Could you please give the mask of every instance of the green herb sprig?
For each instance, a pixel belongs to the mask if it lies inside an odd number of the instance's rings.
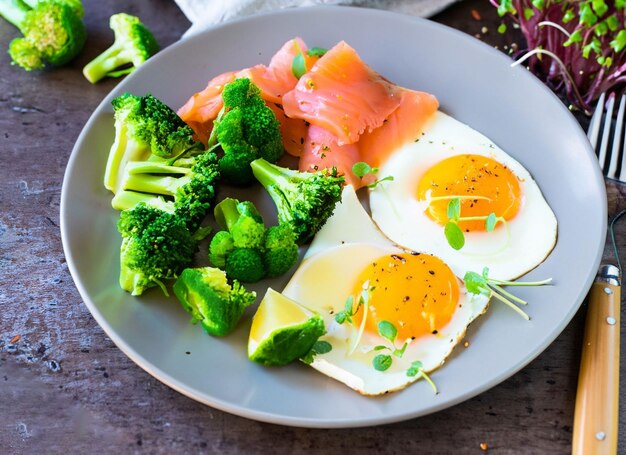
[[[377,330],[379,335],[391,343],[388,345],[378,345],[373,348],[374,351],[389,351],[389,354],[378,354],[373,358],[372,363],[376,370],[383,372],[390,368],[393,363],[393,358],[402,358],[409,344],[409,340],[405,341],[403,345],[398,348],[396,344],[398,331],[394,324],[386,320],[383,320],[378,323]],[[426,380],[431,386],[435,394],[439,394],[437,388],[432,380],[423,370],[423,365],[421,361],[417,360],[412,362],[405,374],[409,377],[414,377],[418,375]]]
[[[509,281],[493,279],[488,276],[489,270],[486,266],[480,274],[471,271],[464,274],[464,280],[467,291],[473,294],[486,296],[490,298],[493,297],[507,305],[523,317],[524,319],[528,320],[531,318],[521,309],[515,303],[526,306],[528,302],[517,297],[502,288],[502,286],[540,286],[549,284],[553,281],[551,278],[541,281],[529,282]]]
[[[301,358],[302,361],[307,364],[311,364],[316,356],[322,354],[326,354],[332,350],[332,345],[328,341],[322,340],[317,340],[314,344],[310,351],[306,355]]]
[[[485,224],[485,228],[487,232],[492,232],[499,222],[506,226],[506,221],[503,217],[499,217],[493,212],[485,216],[461,217],[461,199],[489,199],[481,197],[473,197],[453,196],[447,207],[447,213],[448,221],[444,227],[444,234],[449,244],[453,249],[458,250],[462,249],[465,244],[465,237],[464,233],[457,223],[464,221],[484,220]]]
[[[306,65],[306,60],[303,52],[300,50],[293,59],[292,64],[292,72],[294,76],[298,79],[304,75],[309,69]],[[321,57],[329,50],[324,48],[318,47],[314,47],[307,50],[306,55],[313,57]]]
[[[366,176],[371,174],[375,175],[379,172],[379,168],[375,167],[372,167],[368,164],[364,162],[356,162],[352,167],[352,172],[358,177],[362,180]],[[375,180],[376,181],[366,186],[371,189],[374,188],[383,182],[388,181],[393,181],[395,177],[391,176],[387,176],[383,178]]]

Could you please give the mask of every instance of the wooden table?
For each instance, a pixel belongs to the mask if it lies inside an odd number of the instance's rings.
[[[176,41],[189,25],[172,0],[101,1],[84,1],[89,38],[83,54],[69,66],[52,71],[27,73],[11,65],[5,51],[0,52],[0,132],[2,139],[0,175],[0,421],[0,453],[78,453],[142,451],[160,453],[291,453],[306,452],[481,453],[483,442],[490,453],[509,454],[532,453],[567,453],[571,447],[573,412],[585,311],[584,306],[553,344],[522,371],[482,395],[434,415],[390,425],[363,429],[319,430],[292,428],[252,421],[208,408],[166,387],[133,363],[107,338],[83,304],[70,275],[63,255],[59,227],[59,204],[63,173],[73,145],[91,112],[118,81],[110,79],[93,86],[82,77],[81,67],[111,43],[108,16],[120,10],[139,15],[152,29],[163,47]],[[500,19],[485,0],[465,0],[433,18],[505,50],[519,38],[513,28],[503,36],[495,32]],[[626,208],[626,187],[607,181],[610,214]],[[5,49],[17,32],[3,22],[0,31],[0,49]],[[626,264],[626,221],[617,228],[622,260]],[[620,421],[620,448],[626,451],[626,414],[622,411]],[[608,246],[604,258],[612,259]],[[622,341],[622,360],[626,354]]]

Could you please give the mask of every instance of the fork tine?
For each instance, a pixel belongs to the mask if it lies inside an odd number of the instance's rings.
[[[624,111],[626,107],[626,95],[622,95],[618,111],[615,130],[612,150],[611,154],[610,161],[607,173],[607,177],[612,179],[616,179],[617,167],[619,155],[624,119]]]
[[[603,115],[604,106],[605,100],[605,93],[603,92],[600,96],[597,103],[596,108],[592,116],[588,130],[588,137],[594,149],[596,148],[598,139],[601,122]]]
[[[598,153],[598,158],[600,165],[603,170],[606,169],[606,161],[609,138],[610,137],[613,111],[615,98],[614,94],[610,94],[607,105],[605,119],[600,146]]]

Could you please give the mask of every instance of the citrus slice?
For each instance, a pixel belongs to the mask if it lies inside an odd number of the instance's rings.
[[[250,360],[265,365],[285,365],[307,354],[316,342],[325,332],[324,322],[319,314],[307,309],[269,287],[253,319],[248,344],[248,355]]]

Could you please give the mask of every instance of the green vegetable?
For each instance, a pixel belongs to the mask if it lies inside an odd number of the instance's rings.
[[[24,36],[13,39],[9,46],[9,53],[14,63],[28,71],[42,69],[48,64],[55,66],[65,65],[76,57],[82,50],[86,40],[86,31],[82,18],[84,13],[82,3],[77,0],[0,0],[0,15],[19,29]]]
[[[174,209],[177,215],[185,221],[190,230],[194,230],[198,228],[213,204],[216,186],[219,179],[218,160],[215,152],[206,152],[191,159],[192,167],[172,166],[160,162],[140,161],[131,161],[126,164],[120,187],[112,201],[113,208],[120,210],[131,208],[139,201],[147,202],[156,197],[166,197],[173,200]]]
[[[368,164],[364,162],[356,162],[352,167],[352,172],[358,177],[362,180],[366,176],[371,174],[373,175],[378,174],[379,168],[373,168]],[[375,180],[373,183],[367,185],[367,187],[373,189],[381,183],[387,181],[393,181],[395,177],[391,176],[387,176],[383,178]]]
[[[246,308],[256,300],[256,293],[247,291],[236,279],[230,287],[227,281],[226,274],[219,269],[207,267],[199,268],[185,268],[173,285],[173,291],[185,310],[191,314],[193,323],[199,322],[203,328],[208,334],[216,336],[226,336],[234,329],[241,318]]]
[[[322,340],[317,340],[311,349],[306,355],[301,358],[302,361],[307,364],[311,364],[316,356],[328,353],[328,352],[332,351],[332,346],[329,342]]]
[[[249,201],[240,202],[232,198],[226,198],[217,205],[214,211],[216,220],[224,230],[216,233],[209,246],[209,259],[214,266],[224,269],[229,277],[245,282],[256,282],[265,277],[275,277],[284,274],[297,262],[299,254],[295,235],[289,225],[272,226],[267,230],[256,207]]]
[[[94,83],[106,77],[118,77],[129,74],[141,65],[159,50],[158,43],[148,28],[142,23],[138,17],[124,13],[111,15],[109,23],[114,33],[115,39],[113,44],[84,67],[83,73],[89,82]]]
[[[193,139],[194,132],[171,108],[155,97],[149,94],[142,97],[128,93],[124,94],[112,100],[115,120],[115,139],[109,154],[105,172],[104,184],[106,188],[116,193],[120,188],[125,172],[126,163],[130,161],[154,161],[166,164],[172,164],[178,159],[185,156],[200,153],[204,150],[203,145]]]
[[[175,214],[171,203],[155,200],[151,205],[141,202],[131,209],[122,211],[117,226],[122,238],[120,257],[120,287],[134,295],[140,295],[149,288],[159,286],[167,296],[164,281],[176,278],[183,269],[190,265],[197,249],[197,238],[189,231],[184,220]]]
[[[464,221],[475,220],[485,220],[485,231],[492,232],[495,228],[498,222],[500,222],[506,225],[506,220],[502,217],[497,217],[493,212],[485,216],[461,217],[461,199],[476,199],[482,197],[453,196],[449,197],[450,201],[447,207],[447,215],[449,220],[444,227],[444,234],[448,243],[453,249],[458,250],[462,249],[465,243],[464,233],[457,223]],[[432,197],[431,201],[436,199]]]
[[[468,291],[473,294],[486,296],[490,298],[493,297],[507,305],[523,317],[524,319],[529,320],[530,318],[524,311],[514,304],[514,302],[525,306],[527,302],[515,296],[501,287],[504,286],[539,286],[551,283],[552,278],[535,282],[528,282],[506,281],[493,279],[488,276],[489,270],[486,266],[481,274],[471,271],[466,273],[463,280]]]
[[[301,172],[274,165],[263,159],[258,159],[251,163],[252,170],[256,178],[264,187],[276,204],[279,222],[283,224],[290,224],[297,237],[297,243],[302,244],[309,240],[324,224],[333,213],[336,203],[340,201],[344,180],[343,176],[338,176],[336,169],[313,172]]]
[[[280,125],[273,112],[265,103],[260,96],[260,89],[248,79],[242,78],[225,85],[222,94],[224,106],[216,118],[208,143],[209,148],[219,145],[223,151],[223,156],[220,160],[220,170],[225,180],[236,185],[248,185],[254,180],[250,166],[251,161],[262,157],[273,164],[284,155],[284,149],[280,129]]]

